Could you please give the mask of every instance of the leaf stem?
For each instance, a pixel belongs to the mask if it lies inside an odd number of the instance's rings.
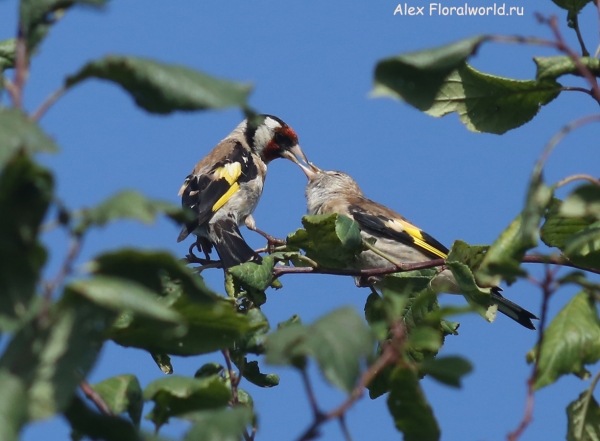
[[[527,382],[527,395],[524,415],[519,425],[514,431],[509,433],[507,437],[508,441],[517,441],[522,434],[533,420],[534,400],[534,387],[535,381],[539,368],[539,362],[541,350],[544,338],[544,330],[546,327],[549,299],[556,290],[555,278],[558,268],[551,268],[546,264],[545,273],[545,278],[536,284],[542,289],[543,294],[542,309],[540,323],[538,331],[538,338],[535,349],[535,359],[531,374]]]
[[[64,95],[67,90],[67,88],[63,86],[49,95],[43,103],[30,115],[30,119],[34,122],[38,122],[41,118],[47,111],[58,99]]]
[[[589,52],[586,47],[580,31],[578,18],[578,14],[577,13],[573,13],[571,17],[573,25],[573,27],[575,31],[581,48],[582,54],[583,57],[587,57],[590,55]]]
[[[590,175],[584,174],[576,174],[567,177],[563,179],[554,185],[555,188],[559,188],[567,184],[577,180],[585,180],[597,186],[600,186],[600,180]]]
[[[43,305],[38,317],[38,320],[43,321],[47,318],[49,306],[55,289],[63,283],[66,277],[72,273],[73,265],[81,250],[82,244],[82,237],[77,235],[71,234],[71,243],[67,254],[59,271],[53,280],[49,281],[45,284],[43,296]]]
[[[554,35],[557,49],[570,57],[580,74],[587,80],[591,87],[593,97],[600,105],[600,88],[596,78],[592,73],[582,62],[580,56],[567,45],[561,33],[558,24],[557,16],[552,16],[548,19],[540,14],[536,14],[536,17],[540,23],[545,24],[549,26]]]
[[[114,415],[107,404],[104,400],[92,386],[84,379],[80,383],[80,387],[85,396],[94,403],[100,412],[106,415]]]
[[[594,389],[595,389],[597,384],[600,379],[600,370],[594,377],[590,386],[586,391],[586,393],[583,404],[582,413],[584,419],[580,425],[576,428],[575,435],[576,439],[583,439],[583,433],[585,426],[585,415],[587,415],[588,410],[593,394]]]

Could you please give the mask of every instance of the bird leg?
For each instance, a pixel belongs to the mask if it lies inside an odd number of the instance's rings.
[[[247,228],[261,235],[267,240],[269,253],[272,254],[274,251],[275,246],[280,245],[284,245],[286,244],[285,240],[280,239],[276,238],[261,230],[256,227],[256,223],[252,215],[248,215],[245,220],[245,224]]]
[[[212,250],[212,246],[208,240],[203,237],[197,236],[197,240],[189,247],[188,253],[189,253],[186,257],[189,263],[199,263],[203,265],[211,264],[217,262],[212,260],[209,255]],[[194,254],[194,247],[205,254],[205,259],[200,258]]]

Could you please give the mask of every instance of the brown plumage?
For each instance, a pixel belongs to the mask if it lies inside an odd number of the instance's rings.
[[[252,214],[261,196],[268,164],[271,160],[282,157],[298,163],[296,156],[300,156],[306,162],[306,158],[299,145],[296,133],[280,119],[271,115],[262,115],[263,121],[257,125],[250,124],[245,120],[206,156],[196,164],[191,174],[187,176],[179,192],[182,199],[182,205],[193,210],[196,216],[195,220],[184,227],[178,238],[178,243],[192,233],[198,236],[200,245],[207,254],[215,247],[225,269],[247,261],[260,261],[260,257],[246,244],[239,230],[239,226],[245,223],[250,228],[256,228]]]
[[[399,214],[387,207],[365,197],[358,185],[350,176],[343,172],[322,170],[311,164],[309,168],[299,163],[309,180],[306,190],[308,214],[328,214],[335,213],[344,215],[356,221],[361,231],[361,236],[374,242],[374,246],[381,254],[369,250],[362,252],[357,258],[355,268],[362,269],[389,267],[391,263],[417,263],[439,258],[446,258],[449,250],[441,243]],[[535,329],[531,320],[538,318],[528,311],[503,297],[496,286],[491,292],[492,302],[498,306],[498,310],[528,329]],[[431,283],[432,288],[438,292],[461,294],[460,288],[450,270],[446,269],[434,278]]]

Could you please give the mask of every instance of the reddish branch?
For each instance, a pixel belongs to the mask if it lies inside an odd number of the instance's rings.
[[[102,397],[96,392],[86,380],[81,380],[80,387],[85,396],[94,403],[100,412],[106,415],[113,415],[113,413]]]
[[[557,17],[553,16],[549,18],[544,17],[540,14],[536,14],[536,17],[540,23],[547,24],[551,29],[554,35],[557,49],[569,56],[577,68],[578,72],[585,78],[590,85],[592,90],[592,95],[596,101],[600,104],[600,89],[596,78],[592,72],[583,64],[579,55],[567,45],[559,29]]]
[[[539,286],[543,293],[542,311],[541,315],[540,324],[538,331],[538,337],[535,349],[535,358],[531,374],[527,381],[527,395],[525,409],[523,417],[519,425],[514,431],[509,433],[507,437],[508,441],[517,441],[522,434],[533,420],[534,400],[534,385],[539,369],[539,362],[541,350],[544,338],[544,332],[547,318],[549,299],[556,290],[555,278],[558,268],[551,268],[547,266],[544,279],[540,282],[534,281]]]
[[[402,344],[405,335],[404,330],[401,324],[397,323],[392,326],[393,336],[391,341],[386,344],[380,356],[364,373],[361,377],[359,382],[352,391],[347,399],[341,405],[329,412],[325,413],[319,410],[309,379],[304,370],[302,372],[303,379],[311,407],[314,415],[314,419],[312,423],[299,438],[298,441],[307,441],[315,438],[318,434],[319,427],[326,422],[335,419],[339,419],[346,440],[350,437],[344,419],[346,413],[364,394],[365,389],[371,382],[385,367],[394,363],[400,358]]]

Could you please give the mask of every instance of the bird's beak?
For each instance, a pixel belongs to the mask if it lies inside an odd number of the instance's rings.
[[[309,162],[306,162],[310,165],[308,167],[302,164],[298,164],[303,171],[307,177],[309,181],[311,181],[316,178],[316,177],[322,170],[313,164]]]
[[[301,148],[300,145],[297,144],[288,150],[284,150],[281,154],[284,158],[288,159],[300,166],[301,166],[298,158],[302,159],[306,163],[308,164],[308,160]]]

